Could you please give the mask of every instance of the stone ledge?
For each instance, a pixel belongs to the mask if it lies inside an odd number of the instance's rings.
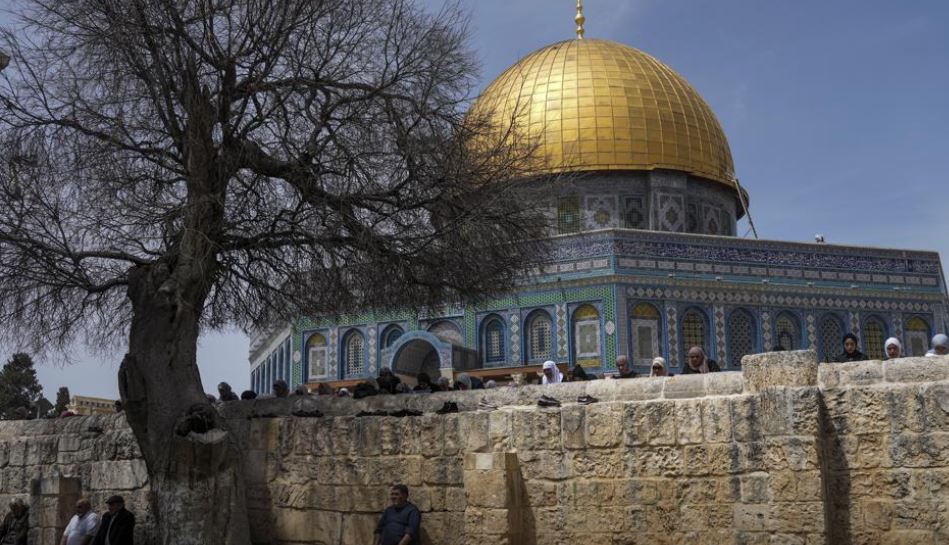
[[[818,365],[815,350],[800,350],[798,351],[776,352],[748,355],[742,357],[742,375],[744,379],[745,391],[752,393],[759,392],[766,388],[783,386],[792,387],[806,387],[818,385]]]
[[[870,360],[866,361],[842,363],[820,363],[818,382],[819,387],[824,390],[844,388],[854,386],[865,386],[884,383],[910,383],[937,382],[949,380],[949,356],[941,357],[925,357],[903,358],[885,361]]]

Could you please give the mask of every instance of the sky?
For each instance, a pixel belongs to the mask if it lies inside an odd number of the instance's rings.
[[[586,37],[615,40],[650,53],[684,76],[708,102],[722,124],[730,143],[739,179],[750,194],[751,213],[761,238],[809,242],[820,232],[829,243],[934,250],[949,257],[949,183],[949,32],[949,3],[944,0],[647,0],[586,0]],[[482,87],[526,54],[551,43],[574,37],[574,0],[463,0],[460,4],[471,16],[471,46],[483,64]],[[115,373],[122,354],[89,354],[77,349],[72,365],[49,359],[39,361],[38,376],[48,398],[63,384],[73,393],[117,398]],[[238,392],[248,387],[248,338],[238,331],[205,335],[199,348],[198,360],[205,389],[211,393],[218,381],[228,380]],[[428,8],[439,9],[443,1],[421,0]],[[17,348],[7,346],[0,353],[4,360]],[[10,22],[0,12],[0,25]],[[738,234],[747,232],[743,220]],[[12,0],[0,0],[1,8]]]

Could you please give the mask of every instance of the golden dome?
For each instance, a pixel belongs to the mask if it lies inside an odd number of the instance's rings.
[[[568,171],[673,169],[687,172],[735,188],[734,167],[730,150],[722,128],[708,105],[683,77],[653,57],[641,51],[612,41],[591,39],[575,39],[552,44],[526,56],[492,82],[472,106],[472,113],[490,114],[497,129],[505,132],[513,126],[520,136],[527,136],[531,146],[537,146],[528,170],[533,175]]]

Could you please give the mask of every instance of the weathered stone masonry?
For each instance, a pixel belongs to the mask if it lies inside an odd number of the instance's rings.
[[[423,510],[423,543],[448,544],[765,544],[949,544],[949,357],[817,366],[811,351],[746,357],[741,373],[584,383],[423,396],[388,396],[362,400],[314,398],[232,403],[224,413],[247,446],[248,499],[255,543],[370,544],[377,514],[387,502],[387,485],[397,480],[411,486],[411,499]],[[31,520],[42,526],[32,543],[53,543],[76,494],[88,494],[98,506],[113,490],[123,494],[139,515],[141,543],[149,538],[150,518],[144,511],[148,481],[133,439],[121,416],[0,424],[0,501],[14,494],[29,495],[33,508]],[[361,410],[423,409],[422,417],[353,416]],[[533,404],[542,391],[565,401],[561,409],[539,409]],[[432,415],[445,400],[456,400],[463,410],[460,414]],[[481,396],[503,407],[491,412],[473,410]],[[586,407],[569,402],[585,392],[601,400]],[[289,416],[300,409],[320,409],[324,418]]]

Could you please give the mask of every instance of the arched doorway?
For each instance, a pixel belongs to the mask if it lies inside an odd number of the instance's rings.
[[[403,377],[415,378],[419,373],[424,372],[433,380],[439,378],[440,358],[438,351],[429,341],[417,338],[402,344],[392,358],[392,368],[394,373]]]

